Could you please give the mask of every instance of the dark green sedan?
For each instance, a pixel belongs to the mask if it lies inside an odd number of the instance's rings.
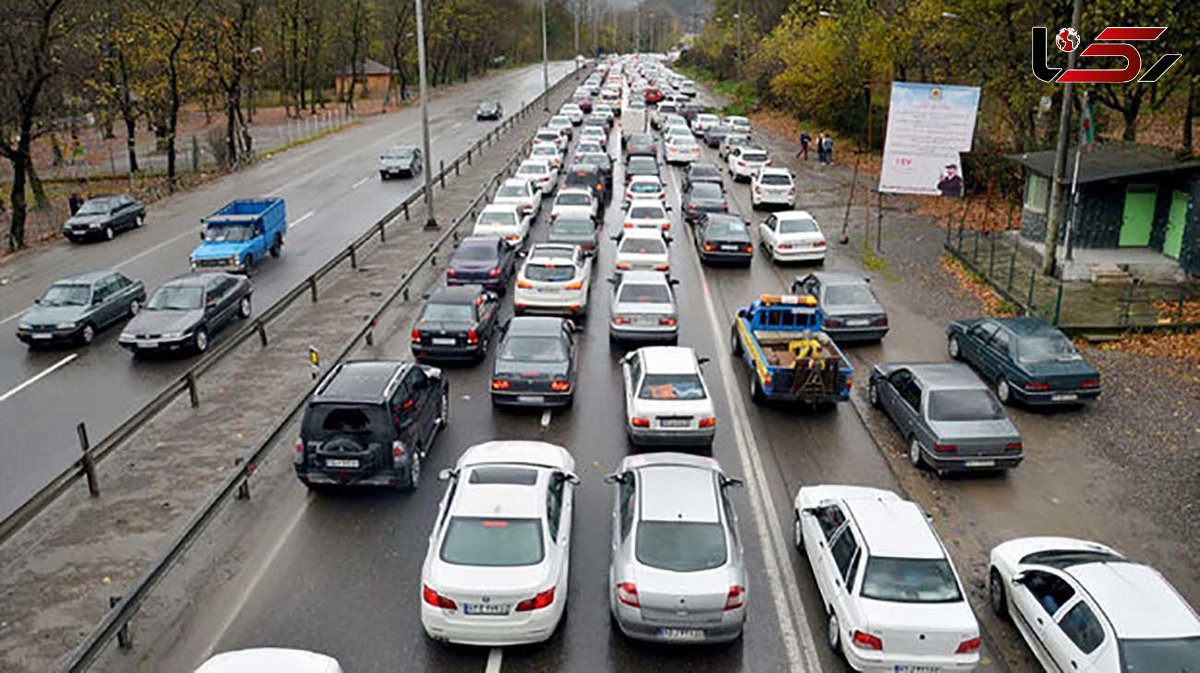
[[[146,291],[143,282],[130,279],[119,272],[110,270],[78,274],[56,282],[21,316],[16,333],[18,339],[32,347],[57,343],[90,344],[99,330],[136,314],[146,300]]]
[[[1021,402],[1033,405],[1074,405],[1094,400],[1101,392],[1099,372],[1088,363],[1063,333],[1039,319],[1032,317],[1013,318],[981,318],[954,321],[947,327],[949,355],[955,359],[964,360],[974,368],[984,380],[995,384],[998,398],[1005,403]]]

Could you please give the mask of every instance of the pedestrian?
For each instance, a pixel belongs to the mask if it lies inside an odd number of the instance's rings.
[[[78,192],[72,192],[69,196],[68,202],[70,215],[73,216],[78,212],[83,203],[83,199]]]
[[[818,160],[821,165],[826,164],[825,151],[825,135],[823,132],[818,135],[817,142]]]
[[[832,137],[827,135],[824,139],[823,145],[825,158],[825,164],[830,165],[834,162],[833,155],[833,142]]]
[[[796,155],[806,161],[808,160],[808,155],[809,145],[811,141],[811,137],[807,131],[802,131],[799,138],[800,144],[800,149]]]

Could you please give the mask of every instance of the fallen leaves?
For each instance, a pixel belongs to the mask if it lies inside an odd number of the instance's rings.
[[[1116,341],[1105,342],[1097,346],[1102,350],[1111,351],[1123,351],[1151,357],[1179,360],[1193,364],[1192,371],[1183,371],[1178,373],[1200,383],[1200,332],[1190,331],[1188,332],[1165,332],[1128,334]]]
[[[946,254],[939,259],[939,264],[943,269],[957,280],[961,289],[978,300],[983,309],[985,315],[993,317],[1012,317],[1017,315],[1015,307],[994,292],[989,285],[958,261]]]

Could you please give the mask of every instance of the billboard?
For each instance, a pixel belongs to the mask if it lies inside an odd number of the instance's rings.
[[[892,88],[879,190],[884,192],[929,195],[962,196],[964,179],[959,153],[971,151],[981,89],[974,87],[902,82],[892,82]]]

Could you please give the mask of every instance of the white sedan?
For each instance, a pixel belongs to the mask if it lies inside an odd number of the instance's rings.
[[[646,228],[666,231],[670,229],[671,224],[667,214],[667,206],[657,199],[636,199],[631,202],[623,219],[623,227],[627,229],[634,228]]]
[[[627,435],[634,445],[677,446],[711,446],[716,430],[715,408],[699,367],[708,359],[697,359],[692,348],[673,346],[644,347],[629,353],[622,359]]]
[[[599,200],[594,197],[590,189],[561,189],[555,199],[550,213],[551,221],[563,215],[576,215],[588,217],[595,221],[598,221],[600,210]]]
[[[493,647],[542,642],[553,636],[567,604],[574,491],[577,480],[572,456],[563,447],[535,441],[493,441],[467,448],[454,468],[443,470],[439,478],[450,483],[439,507],[422,570],[421,623],[431,639],[462,644]]]
[[[750,120],[743,116],[729,116],[725,118],[724,123],[730,128],[732,133],[750,135],[752,128]]]
[[[522,214],[534,217],[539,213],[542,203],[542,192],[528,180],[523,178],[509,178],[504,181],[493,198],[492,203],[499,204],[516,205]]]
[[[978,666],[981,641],[977,622],[947,551],[920,507],[886,490],[856,486],[822,485],[799,488],[794,503],[794,543],[807,557],[828,615],[827,643],[835,652],[843,654],[851,669],[876,673],[908,671],[968,672]]]
[[[522,162],[515,173],[515,177],[527,179],[534,183],[545,196],[555,192],[559,175],[558,169],[551,163],[543,159],[528,159]]]
[[[670,137],[665,141],[664,160],[669,164],[688,164],[699,160],[701,155],[701,151],[697,142],[689,136],[687,137]]]
[[[226,652],[215,655],[200,666],[194,673],[262,673],[266,671],[285,671],[289,673],[342,673],[343,669],[335,659],[326,655],[301,650],[277,648],[253,648],[243,650]]]
[[[720,125],[721,121],[717,115],[708,113],[697,114],[691,125],[691,129],[694,135],[699,136],[703,136],[707,129]]]
[[[592,258],[577,245],[542,243],[533,246],[518,273],[514,298],[514,309],[517,314],[536,313],[568,314],[579,317],[587,312],[592,266]]]
[[[620,234],[615,237],[617,244],[615,267],[618,272],[636,270],[670,271],[669,252],[667,241],[660,232],[652,229],[633,228],[622,229]]]
[[[579,105],[572,103],[562,105],[558,113],[569,118],[572,124],[577,125],[581,124],[584,118],[584,113],[582,109]]]
[[[478,215],[473,231],[472,236],[495,236],[505,239],[513,248],[520,248],[524,243],[528,235],[531,224],[532,217],[521,212],[519,206],[511,204],[492,204],[485,207]]]
[[[795,182],[790,170],[782,167],[763,167],[753,177],[751,183],[752,209],[757,209],[767,204],[784,206],[789,209],[794,208],[795,202]]]
[[[1075,673],[1186,672],[1200,670],[1200,617],[1158,571],[1099,543],[1060,537],[1033,537],[1010,540],[995,547],[990,553],[989,604],[999,617],[1011,619],[1045,670]]]
[[[827,243],[818,223],[807,211],[792,210],[775,213],[769,216],[759,226],[760,246],[769,254],[774,262],[808,261],[822,263],[826,257]]]
[[[534,144],[531,148],[529,156],[530,159],[541,159],[547,161],[556,169],[561,169],[563,157],[562,153],[554,143],[544,142],[539,142]]]

